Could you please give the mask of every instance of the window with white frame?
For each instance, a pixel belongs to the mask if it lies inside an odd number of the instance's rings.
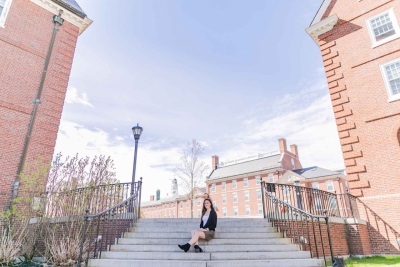
[[[313,182],[312,184],[312,188],[315,189],[319,189],[319,183],[317,182]]]
[[[238,216],[238,207],[235,206],[234,209],[234,216]]]
[[[333,197],[329,197],[329,205],[331,210],[333,210],[337,209],[338,205],[337,207],[337,200]]]
[[[177,217],[175,215],[175,211],[173,211],[173,218]]]
[[[269,173],[268,176],[269,183],[274,183],[274,174],[273,173]]]
[[[257,190],[257,200],[261,200],[262,199],[261,190]]]
[[[261,181],[261,177],[260,176],[256,176],[256,185],[260,185]]]
[[[246,205],[245,208],[246,215],[250,215],[250,206],[248,205]]]
[[[222,196],[222,203],[225,204],[226,204],[226,196],[224,193]]]
[[[201,204],[201,199],[199,197],[197,200],[197,205],[200,206]]]
[[[367,24],[373,46],[374,47],[390,41],[399,37],[400,33],[397,21],[393,11],[393,9],[389,9],[372,17],[367,20]]]
[[[322,202],[320,198],[315,198],[314,201],[315,205],[315,209],[318,210],[322,210]]]
[[[249,201],[249,192],[247,191],[245,191],[244,194],[245,201]]]
[[[216,184],[212,184],[212,192],[215,192],[216,190]]]
[[[222,182],[222,190],[226,190],[226,182]]]
[[[180,209],[184,208],[183,207],[183,202],[181,200],[180,205]]]
[[[164,217],[165,218],[167,218],[167,212],[165,210]]]
[[[183,218],[183,212],[180,212],[180,218]]]
[[[331,180],[327,181],[326,180],[327,191],[334,191],[333,181]]]
[[[216,209],[217,205],[216,201],[213,201],[212,204],[214,209]]]
[[[289,175],[288,177],[288,181],[289,181],[293,180],[294,176],[293,175]]]
[[[237,198],[237,193],[233,193],[233,203],[237,203],[238,199]]]
[[[243,183],[244,181],[244,187],[247,187],[248,185],[248,178],[244,178]]]
[[[262,204],[259,204],[257,205],[258,209],[258,214],[263,214],[263,209]]]
[[[232,189],[236,189],[237,187],[237,180],[232,180]]]
[[[197,217],[200,218],[201,214],[201,210],[197,210]]]
[[[10,8],[12,0],[0,0],[0,27],[4,27],[5,21],[8,14],[8,12]]]
[[[287,196],[290,194],[290,187],[288,186],[283,186],[283,193],[286,197]]]
[[[389,97],[389,101],[400,99],[400,58],[391,61],[383,64],[380,66],[381,68],[382,75],[384,79],[386,89]]]
[[[227,217],[227,208],[223,208],[223,217]]]

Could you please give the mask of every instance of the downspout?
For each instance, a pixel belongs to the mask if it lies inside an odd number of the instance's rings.
[[[53,31],[48,51],[46,57],[40,83],[37,94],[36,99],[33,100],[34,106],[29,125],[28,130],[26,137],[18,169],[17,176],[12,186],[13,186],[12,197],[15,197],[18,193],[19,181],[20,175],[23,169],[28,149],[32,132],[38,109],[39,105],[41,102],[40,98],[41,98],[42,93],[47,73],[48,68],[52,53],[56,35],[59,29],[58,27],[62,25],[64,21],[61,17],[63,10],[60,10],[58,16],[56,15],[53,16],[52,20],[54,23]]]

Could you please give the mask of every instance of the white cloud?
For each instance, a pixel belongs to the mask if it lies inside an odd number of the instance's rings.
[[[68,89],[66,95],[66,102],[71,104],[76,103],[81,104],[87,106],[93,107],[93,106],[89,101],[89,99],[86,93],[83,93],[79,94],[78,90],[75,88],[71,87],[69,88]]]

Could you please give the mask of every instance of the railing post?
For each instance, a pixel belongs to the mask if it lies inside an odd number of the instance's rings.
[[[139,187],[140,185],[139,194],[139,201],[138,214],[138,218],[139,218],[141,217],[140,212],[141,203],[141,199],[142,183],[142,177],[140,177],[140,182],[138,183],[140,183]]]
[[[87,227],[88,217],[89,209],[86,209],[86,213],[84,217],[84,225],[83,229],[81,242],[80,246],[80,250],[77,265],[77,267],[81,267],[82,256],[83,252],[83,248],[85,241],[85,236]]]
[[[263,205],[263,214],[265,220],[266,217],[265,204],[264,193],[265,187],[265,183],[262,179],[261,177],[261,184],[260,182],[261,188],[262,199]]]
[[[329,225],[328,221],[329,219],[326,213],[326,211],[324,211],[325,215],[326,227],[327,227],[328,241],[330,249],[332,263],[332,265],[334,261],[334,257],[333,250],[331,240]]]

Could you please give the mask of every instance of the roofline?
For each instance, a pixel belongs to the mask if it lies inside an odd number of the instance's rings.
[[[311,26],[319,22],[329,6],[331,2],[331,0],[324,0],[321,5],[318,11],[314,17],[310,25]]]
[[[226,180],[242,178],[241,176],[245,176],[250,174],[251,175],[261,174],[266,172],[266,171],[270,172],[272,170],[276,171],[277,170],[281,170],[281,167],[279,166],[263,170],[250,172],[246,173],[236,174],[237,175],[223,177],[212,179],[207,179],[206,181],[206,185],[207,183],[213,181],[211,182],[217,181],[217,182]]]
[[[52,1],[61,6],[65,8],[73,13],[78,16],[82,18],[82,19],[86,17],[86,14],[78,10],[66,3],[59,0],[52,0]]]

